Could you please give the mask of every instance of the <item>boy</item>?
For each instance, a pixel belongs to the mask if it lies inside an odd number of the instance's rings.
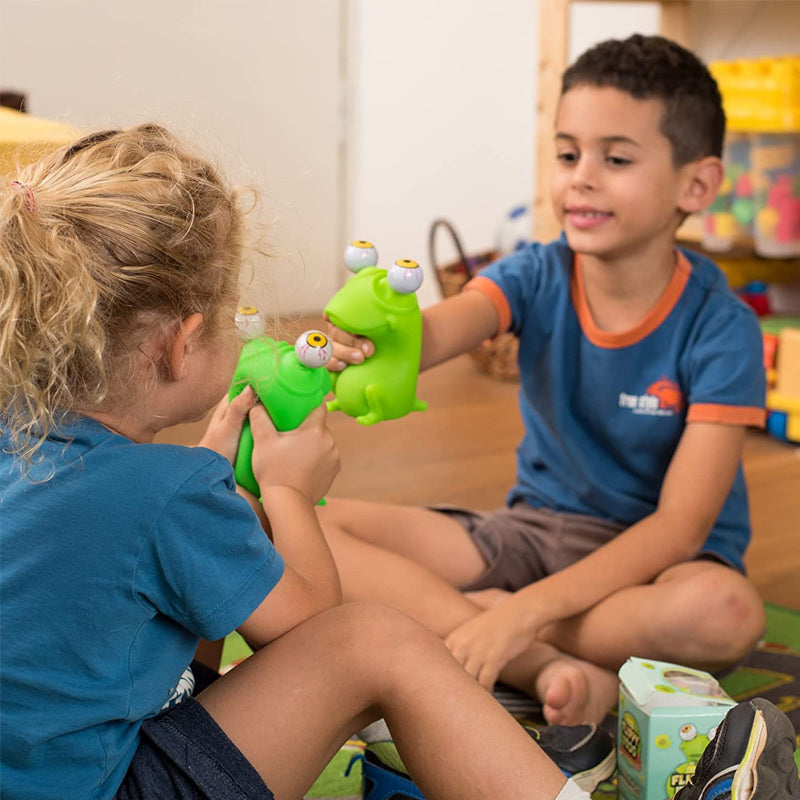
[[[759,638],[764,623],[761,599],[745,577],[742,558],[750,536],[747,497],[740,460],[747,425],[763,425],[765,391],[760,332],[755,316],[729,291],[723,274],[707,259],[675,248],[675,232],[686,215],[704,210],[713,200],[723,177],[721,154],[725,122],[718,87],[703,64],[691,53],[664,38],[637,36],[592,47],[565,72],[555,129],[556,159],[550,195],[564,235],[549,245],[536,244],[487,268],[464,292],[424,311],[421,369],[432,367],[509,328],[520,338],[521,408],[526,431],[517,453],[518,479],[503,509],[490,513],[398,507],[335,499],[318,511],[341,574],[345,599],[377,598],[403,609],[441,635],[467,671],[489,689],[499,678],[538,697],[549,724],[598,723],[617,699],[617,670],[630,654],[714,669],[739,660]],[[372,352],[371,344],[335,330],[334,369],[360,362]]]

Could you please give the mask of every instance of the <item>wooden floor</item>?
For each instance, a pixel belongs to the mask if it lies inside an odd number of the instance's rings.
[[[329,425],[336,435],[344,466],[330,494],[390,502],[418,504],[448,502],[486,510],[500,505],[514,477],[514,451],[521,434],[516,384],[502,383],[478,373],[467,355],[420,376],[418,396],[429,403],[429,410],[398,420],[365,427],[340,413],[329,414]],[[746,561],[750,575],[765,600],[800,610],[800,449],[755,431],[747,436],[744,465],[749,485],[754,536]],[[203,423],[166,430],[159,440],[195,444],[203,430]]]

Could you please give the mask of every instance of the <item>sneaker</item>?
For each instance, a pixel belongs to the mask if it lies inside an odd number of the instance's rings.
[[[791,721],[771,703],[761,697],[737,704],[728,712],[698,762],[690,783],[679,790],[673,800],[788,800],[800,798],[800,783],[793,755],[795,747],[795,733]]]
[[[546,754],[567,777],[572,779],[580,788],[589,793],[593,792],[601,782],[611,777],[616,769],[616,757],[615,744],[612,736],[595,725],[562,726],[558,725],[538,727],[524,725],[525,729]]]
[[[411,779],[392,740],[370,742],[365,747],[362,764],[363,774],[363,800],[425,800],[424,796]]]

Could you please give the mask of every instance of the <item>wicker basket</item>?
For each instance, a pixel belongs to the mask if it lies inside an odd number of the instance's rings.
[[[496,251],[485,251],[470,257],[466,257],[460,238],[451,223],[443,219],[437,219],[432,223],[429,234],[429,252],[430,262],[435,272],[444,298],[457,294],[470,279],[499,256]],[[519,374],[517,361],[518,341],[512,333],[503,333],[492,339],[486,341],[469,353],[480,371],[496,379],[506,381],[519,381]],[[444,230],[452,240],[459,257],[458,261],[443,265],[438,264],[435,248],[438,232]]]

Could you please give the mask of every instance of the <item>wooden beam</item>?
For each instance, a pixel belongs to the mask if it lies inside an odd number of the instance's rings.
[[[540,0],[539,15],[539,50],[538,95],[534,162],[536,170],[535,177],[533,212],[534,240],[547,242],[559,235],[559,227],[551,207],[549,190],[554,161],[553,129],[560,92],[561,75],[567,66],[569,33],[569,0]]]
[[[691,46],[690,27],[690,0],[660,0],[660,34],[687,48]]]

